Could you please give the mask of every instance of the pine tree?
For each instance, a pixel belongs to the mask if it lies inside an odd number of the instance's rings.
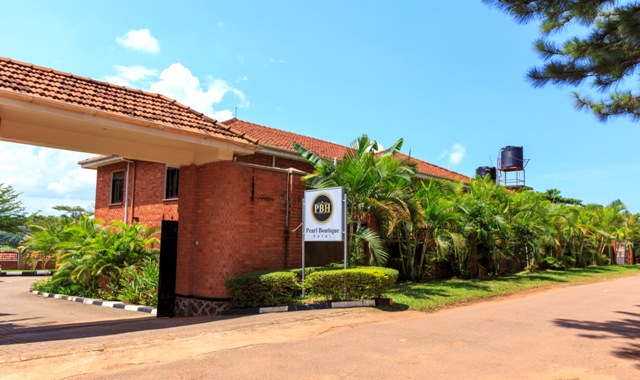
[[[18,231],[18,227],[23,225],[26,220],[25,210],[18,198],[20,194],[15,192],[12,186],[0,183],[0,231],[3,231],[12,233]]]
[[[637,83],[636,70],[640,62],[640,1],[599,0],[481,0],[485,3],[496,7],[513,16],[516,21],[523,23],[539,20],[541,36],[534,45],[540,56],[545,62],[542,66],[531,68],[527,75],[534,87],[541,87],[547,84],[578,86],[583,83],[588,83],[604,95],[602,99],[595,100],[588,95],[574,94],[576,108],[590,110],[600,121],[605,121],[612,116],[627,116],[634,121],[640,120],[640,94],[636,90]],[[556,42],[558,38],[565,38],[568,31],[577,32],[560,43]]]

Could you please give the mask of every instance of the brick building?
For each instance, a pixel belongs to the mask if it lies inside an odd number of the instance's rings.
[[[127,88],[0,57],[0,140],[77,151],[91,152],[101,156],[80,162],[82,167],[97,170],[96,217],[108,220],[121,220],[158,226],[164,220],[178,222],[174,272],[176,304],[179,315],[213,314],[228,295],[223,282],[232,275],[259,270],[296,267],[301,265],[301,231],[295,228],[301,224],[301,200],[305,189],[300,177],[312,169],[291,149],[294,141],[327,158],[341,158],[346,147],[234,119],[221,123],[164,96]],[[466,177],[416,159],[420,177],[453,179]]]
[[[301,208],[305,187],[300,178],[314,169],[293,150],[293,143],[297,142],[325,158],[341,158],[348,147],[236,119],[220,123],[257,141],[261,149],[253,155],[234,156],[233,161],[175,168],[164,164],[125,159],[118,157],[98,157],[85,160],[78,163],[84,168],[97,170],[96,202],[95,217],[106,220],[122,220],[159,226],[162,220],[180,220],[176,292],[179,304],[198,302],[197,309],[202,312],[202,298],[214,302],[224,300],[228,295],[224,283],[229,276],[253,271],[299,267],[301,260]],[[330,246],[307,242],[308,266],[342,258],[342,245]],[[425,178],[469,180],[465,176],[413,158],[418,165],[419,176]],[[178,309],[189,309],[190,305],[184,305]],[[216,309],[210,305],[203,308]]]

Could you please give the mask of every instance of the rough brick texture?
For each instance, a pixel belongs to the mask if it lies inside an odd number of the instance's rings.
[[[224,285],[225,280],[234,275],[261,270],[282,269],[301,265],[301,231],[289,232],[301,223],[301,202],[305,187],[298,175],[290,175],[285,172],[248,167],[229,162],[220,162],[197,167],[181,168],[179,204],[183,215],[180,221],[176,293],[190,296],[223,298],[229,295]],[[289,197],[289,212],[287,215],[287,193]],[[196,189],[192,192],[182,191],[186,188]]]
[[[19,253],[17,251],[9,250],[0,250],[0,267],[4,270],[11,270],[18,269],[18,257]]]
[[[302,212],[301,208],[305,187],[300,173],[289,173],[284,169],[293,168],[307,172],[311,172],[311,167],[303,162],[260,154],[238,158],[236,162],[219,162],[198,166],[180,167],[179,199],[171,202],[163,201],[165,165],[146,162],[137,162],[129,164],[129,194],[127,220],[134,218],[145,224],[159,226],[163,219],[179,220],[178,251],[176,274],[176,293],[180,295],[207,298],[225,298],[230,296],[223,283],[231,276],[256,271],[299,267],[301,263],[301,228]],[[106,220],[124,220],[124,204],[109,205],[111,176],[114,171],[127,170],[127,163],[118,163],[99,168],[96,195],[96,217]],[[178,219],[178,207],[181,215]]]
[[[143,224],[159,227],[163,219],[170,220],[178,220],[178,203],[177,199],[164,200],[164,194],[165,174],[166,168],[164,164],[140,161],[129,163],[123,162],[105,166],[98,168],[96,189],[95,208],[95,217],[106,221],[125,220],[124,206],[126,201],[116,204],[110,204],[112,172],[125,171],[125,185],[127,181],[127,166],[129,166],[128,183],[128,194],[125,188],[127,208],[126,222],[131,223],[137,221]]]

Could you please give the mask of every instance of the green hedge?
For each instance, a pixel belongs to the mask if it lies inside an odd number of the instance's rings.
[[[321,271],[340,270],[344,268],[343,264],[330,264],[326,266],[312,267],[305,267],[305,277],[307,277],[312,273],[316,272]],[[290,269],[289,271],[295,274],[299,282],[300,280],[301,282],[301,277],[302,269],[300,268],[296,268],[294,269]]]
[[[232,295],[231,300],[233,307],[242,308],[273,306],[278,306],[291,304],[299,293],[301,288],[295,274],[289,271],[273,271],[269,272],[256,272],[232,277],[227,280],[225,285]]]
[[[398,271],[390,268],[374,267],[360,267],[344,269],[336,269],[336,265],[326,267],[313,267],[305,268],[305,288],[310,294],[334,301],[379,298],[394,286],[398,276]],[[302,288],[300,277],[301,269],[293,269],[288,271],[274,271],[258,272],[235,276],[227,280],[225,284],[231,293],[232,307],[239,308],[277,306],[295,304]],[[347,287],[347,292],[345,297],[345,283]]]
[[[342,300],[364,299],[381,298],[385,292],[391,289],[394,285],[398,276],[398,271],[390,268],[374,267],[361,267],[344,270],[318,271],[310,274],[305,280],[305,288],[309,290],[310,294],[323,297],[326,299],[335,301]]]

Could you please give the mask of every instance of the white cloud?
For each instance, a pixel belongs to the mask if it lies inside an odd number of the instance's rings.
[[[29,146],[25,145],[0,142],[0,183],[11,185],[18,192],[22,193],[19,198],[29,213],[40,211],[44,214],[55,214],[51,207],[57,205],[78,205],[87,208],[94,203],[96,171],[81,169],[76,162],[91,156],[85,153],[81,153]]]
[[[239,54],[238,54],[237,58],[240,65],[244,65],[245,63],[245,59],[243,55]]]
[[[220,121],[225,121],[230,119],[233,118],[233,113],[229,110],[222,110],[220,111],[214,112],[213,116],[212,117],[217,120]]]
[[[235,95],[237,107],[248,107],[250,104],[243,92],[223,80],[208,77],[205,85],[199,79],[192,74],[191,70],[180,63],[175,63],[160,72],[156,70],[142,66],[115,66],[116,74],[105,76],[104,80],[113,84],[137,88],[147,89],[151,92],[163,94],[213,118],[221,121],[233,118],[233,112],[228,109],[217,110],[213,108],[218,104],[229,94]],[[248,76],[244,75],[233,82],[238,83],[249,80]]]
[[[454,143],[448,153],[449,159],[449,164],[452,165],[457,165],[462,162],[464,158],[466,153],[466,149],[462,144],[458,143]]]
[[[216,115],[229,118],[232,113],[227,110],[219,110],[214,113],[214,105],[220,103],[226,94],[231,93],[239,100],[238,107],[245,107],[249,105],[245,95],[242,91],[231,86],[226,81],[209,77],[207,84],[203,86],[198,78],[193,75],[191,71],[180,63],[175,63],[161,72],[159,77],[160,81],[153,83],[150,87],[150,91],[160,93],[175,99],[188,106],[211,117],[216,118]]]
[[[132,87],[134,82],[138,82],[150,78],[158,76],[158,71],[154,69],[147,68],[143,66],[114,66],[118,74],[111,76],[105,76],[104,80],[110,83],[114,84],[128,87]]]
[[[123,35],[116,37],[116,42],[120,45],[132,50],[153,54],[157,54],[160,49],[158,40],[154,37],[153,37],[148,29],[141,29],[137,30],[130,30]]]

